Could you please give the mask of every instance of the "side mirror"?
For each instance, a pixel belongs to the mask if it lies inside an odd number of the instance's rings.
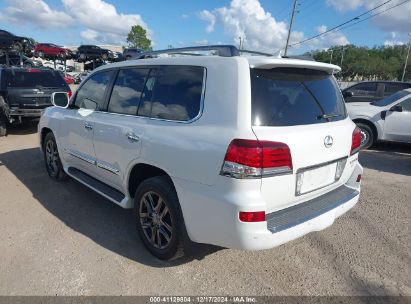
[[[67,108],[69,104],[69,98],[67,93],[65,92],[54,92],[51,97],[51,101],[53,105],[58,107]]]
[[[343,93],[343,97],[346,98],[353,97],[354,95],[355,94],[351,91],[346,91]]]
[[[389,111],[394,112],[403,112],[403,107],[399,105],[396,105],[392,107],[389,109]]]

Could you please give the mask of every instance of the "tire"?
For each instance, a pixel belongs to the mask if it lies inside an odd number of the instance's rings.
[[[43,149],[44,159],[46,167],[48,174],[53,180],[57,181],[61,181],[67,178],[67,176],[63,169],[59,155],[55,138],[52,132],[47,133],[43,142]]]
[[[102,57],[103,60],[107,60],[108,58],[108,54],[104,53],[103,53],[101,57]]]
[[[146,180],[141,183],[136,191],[134,199],[134,217],[136,221],[137,230],[146,248],[155,256],[163,260],[174,260],[184,255],[184,245],[188,239],[180,206],[176,191],[169,177],[165,176],[157,176]]]
[[[357,123],[357,125],[361,130],[361,148],[363,149],[367,149],[371,147],[374,144],[375,136],[374,132],[370,126],[366,124],[362,123]]]
[[[38,56],[42,59],[45,57],[44,52],[40,51],[38,52]]]
[[[125,57],[125,60],[131,60],[132,57],[128,55]]]
[[[7,131],[6,118],[4,115],[0,114],[0,137],[3,137],[7,135]]]
[[[60,52],[59,54],[59,58],[64,59],[62,60],[66,59],[66,53],[64,52]]]

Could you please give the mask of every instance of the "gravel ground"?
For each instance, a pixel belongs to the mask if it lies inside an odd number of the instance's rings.
[[[163,262],[152,257],[145,249],[135,232],[130,212],[115,205],[73,180],[63,183],[56,183],[49,179],[44,168],[42,157],[38,148],[35,126],[20,126],[11,128],[9,136],[0,140],[0,295],[260,295],[411,295],[410,221],[411,199],[411,145],[379,145],[374,150],[361,153],[360,159],[365,168],[361,199],[355,208],[335,222],[333,226],[321,232],[316,232],[272,250],[253,252],[239,251],[201,245],[193,246],[189,257],[176,263]]]

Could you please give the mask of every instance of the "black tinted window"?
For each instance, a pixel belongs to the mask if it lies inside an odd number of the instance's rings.
[[[104,106],[104,101],[107,88],[110,82],[113,75],[114,71],[102,71],[104,72],[99,72],[90,77],[81,87],[77,93],[76,97],[75,104],[78,108],[83,108],[97,110],[102,110]]]
[[[4,76],[6,87],[11,87],[18,88],[16,87],[35,88],[39,88],[43,87],[52,88],[67,88],[67,85],[61,75],[56,71],[46,71],[40,70],[20,71],[16,70],[12,71],[8,70],[4,72]]]
[[[287,68],[278,68],[270,70],[258,69],[251,69],[251,76],[252,106],[252,121],[253,125],[267,126],[284,126],[313,124],[344,119],[346,115],[344,102],[338,87],[333,77],[325,72],[307,69]]]
[[[377,91],[377,83],[373,83],[369,82],[371,83],[364,83],[358,84],[345,90],[350,91],[354,93],[354,96],[375,96]]]
[[[160,68],[157,72],[156,80],[154,86],[151,109],[151,117],[173,120],[183,121],[187,121],[196,117],[200,111],[201,97],[203,84],[204,68],[202,67],[188,66],[166,66]]]
[[[374,101],[372,104],[376,106],[383,107],[389,105],[394,102],[410,94],[409,92],[405,91],[400,91],[388,97],[378,101]]]
[[[145,80],[149,70],[147,69],[125,69],[120,71],[118,75],[111,95],[108,110],[110,112],[125,114],[136,115],[142,93],[144,88]]]

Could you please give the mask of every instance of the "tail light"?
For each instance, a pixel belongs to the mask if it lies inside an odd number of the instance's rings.
[[[350,155],[352,155],[358,152],[360,152],[359,151],[361,147],[361,130],[357,127],[356,127],[353,132],[352,135],[352,143],[351,148]]]
[[[263,211],[259,211],[255,212],[239,212],[239,217],[240,221],[245,222],[262,222],[266,220],[265,217],[265,212]]]
[[[72,94],[72,92],[70,88],[69,91],[67,93],[69,98],[71,98]]]
[[[234,139],[230,144],[227,150],[221,172],[221,175],[228,176],[241,179],[246,178],[257,178],[283,174],[287,174],[292,173],[293,168],[291,155],[289,147],[285,143],[275,142],[254,140]]]

